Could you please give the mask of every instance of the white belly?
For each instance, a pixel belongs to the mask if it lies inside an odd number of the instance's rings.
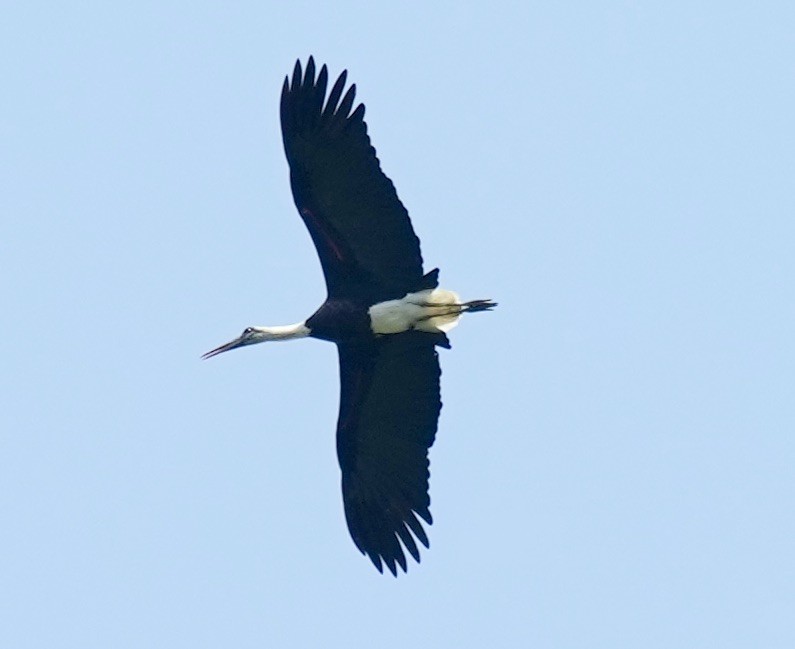
[[[453,292],[438,288],[408,294],[403,298],[379,303],[372,306],[369,310],[372,331],[377,334],[393,334],[411,330],[417,330],[431,333],[446,332],[453,328],[457,323],[462,310],[459,297]]]

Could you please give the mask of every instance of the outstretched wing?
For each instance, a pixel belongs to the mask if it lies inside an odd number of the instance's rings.
[[[422,277],[422,261],[419,242],[412,228],[408,213],[400,201],[391,180],[383,173],[369,138],[364,120],[365,107],[360,103],[352,113],[356,85],[351,85],[343,96],[348,71],[341,74],[326,99],[328,73],[325,64],[315,78],[315,62],[310,56],[304,73],[298,60],[291,81],[285,78],[281,99],[281,120],[284,145],[290,169],[291,186],[295,202],[315,244],[325,276],[329,297],[360,297],[364,291],[377,301],[401,297],[416,288]]]
[[[429,473],[428,450],[434,441],[441,404],[439,383],[440,367],[434,345],[447,342],[419,332],[406,332],[359,344],[338,343],[341,381],[341,400],[337,434],[337,447],[342,476],[342,489],[346,520],[354,542],[361,552],[367,554],[380,572],[383,562],[395,576],[397,564],[406,572],[407,566],[403,547],[419,562],[420,558],[415,538],[428,548],[428,539],[419,519],[432,524],[428,491]]]

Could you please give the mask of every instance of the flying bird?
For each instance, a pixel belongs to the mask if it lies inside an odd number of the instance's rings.
[[[382,573],[384,563],[395,577],[398,569],[407,570],[405,550],[419,563],[418,542],[429,548],[428,538],[420,520],[431,525],[428,451],[434,441],[441,407],[439,380],[441,375],[436,347],[450,348],[446,334],[465,312],[488,311],[497,304],[490,300],[461,301],[456,294],[438,287],[438,268],[424,274],[419,241],[391,180],[382,171],[364,122],[365,106],[360,103],[354,108],[355,84],[346,89],[347,71],[342,72],[327,95],[328,71],[324,64],[317,75],[314,59],[310,56],[304,71],[297,60],[292,76],[285,79],[281,94],[280,115],[284,147],[290,170],[290,183],[296,207],[315,245],[327,286],[327,299],[309,319],[288,326],[248,326],[239,337],[203,355],[206,359],[230,350],[267,341],[312,337],[336,343],[338,350],[341,391],[336,443],[342,478],[342,495],[347,524],[354,543]]]

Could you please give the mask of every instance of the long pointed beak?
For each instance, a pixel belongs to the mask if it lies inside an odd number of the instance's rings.
[[[225,352],[245,345],[246,339],[241,336],[210,351],[202,355],[201,359],[205,360]]]

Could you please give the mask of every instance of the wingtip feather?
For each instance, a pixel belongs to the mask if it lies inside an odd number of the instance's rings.
[[[343,70],[334,84],[326,102],[326,106],[323,112],[323,118],[328,118],[337,112],[337,106],[347,79],[347,70]]]
[[[291,87],[292,91],[297,91],[301,84],[302,76],[302,69],[300,59],[297,59],[293,71],[292,83]]]
[[[315,75],[315,64],[314,60],[312,56],[310,56],[307,63],[305,71],[304,80],[304,85],[310,87],[314,85]]]

